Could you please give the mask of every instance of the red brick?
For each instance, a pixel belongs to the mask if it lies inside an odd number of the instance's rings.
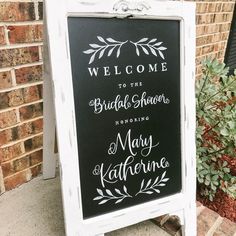
[[[11,107],[20,105],[24,103],[22,91],[21,89],[17,89],[19,90],[14,90],[7,93],[8,99],[9,97],[8,104]]]
[[[11,175],[15,173],[14,166],[12,162],[7,162],[9,163],[3,163],[1,164],[3,176],[4,178]]]
[[[8,32],[9,40],[11,44],[20,43],[24,43],[41,42],[43,39],[43,25],[25,25],[21,26],[8,26]]]
[[[228,22],[232,20],[232,13],[224,13],[222,14],[216,14],[215,18],[215,22],[217,23],[222,22]]]
[[[197,3],[196,6],[196,12],[199,13],[205,13],[206,12],[208,7],[208,3]]]
[[[23,121],[34,118],[40,116],[44,115],[43,114],[43,103],[38,103],[36,104],[30,105],[19,108],[20,116],[21,121]]]
[[[8,130],[1,131],[0,134],[0,146],[5,144],[13,140],[13,138],[12,129],[6,129]]]
[[[4,2],[0,3],[0,13],[1,11],[0,17],[0,21],[28,21],[35,20],[34,3],[26,2]]]
[[[9,105],[9,100],[8,93],[6,92],[4,93],[0,93],[0,109],[3,109],[9,107],[9,106],[8,103]]]
[[[37,120],[36,120],[32,122],[32,126],[34,131],[34,133],[38,133],[43,131],[43,119],[39,119]]]
[[[0,145],[1,145],[14,141],[21,139],[26,138],[34,134],[36,134],[43,131],[43,119],[39,119],[32,122],[24,123],[16,127],[10,128],[12,129],[7,129],[0,132]]]
[[[205,29],[205,34],[207,34],[218,33],[220,28],[220,24],[215,24],[213,25],[209,25],[204,27]]]
[[[39,93],[40,98],[43,98],[43,85],[41,84],[39,85],[37,85]]]
[[[236,4],[232,3],[223,3],[222,8],[222,12],[233,12],[234,8],[234,5]]]
[[[200,15],[197,15],[197,24],[207,24],[214,23],[215,17],[215,15],[213,14],[204,14]]]
[[[35,166],[30,169],[31,171],[32,177],[35,177],[42,173],[42,164]]]
[[[33,87],[28,87],[23,89],[23,94],[25,103],[27,103],[39,100],[40,98],[40,96],[39,91],[37,86],[31,86]]]
[[[0,128],[5,128],[16,124],[17,122],[17,120],[16,111],[14,110],[10,111],[0,113]]]
[[[43,146],[43,135],[39,135],[41,136],[37,136],[31,139],[26,140],[24,143],[25,150],[28,152],[28,151],[32,151],[34,149],[39,148]]]
[[[218,51],[225,50],[226,44],[226,42],[220,42],[222,43],[218,43],[214,45],[214,51]]]
[[[229,220],[225,218],[224,218],[223,222],[221,224],[214,233],[213,236],[223,236],[221,235],[227,236],[231,236],[235,235],[236,231],[236,223],[232,222]]]
[[[23,148],[22,150],[22,145],[21,143],[18,143],[16,144],[5,148],[1,148],[0,151],[0,160],[3,162],[8,161],[14,158],[23,154],[24,152]],[[1,162],[1,161],[0,161],[0,164]]]
[[[0,89],[8,88],[12,86],[12,80],[10,71],[5,71],[7,72],[0,72]]]
[[[229,31],[231,26],[231,23],[223,23],[225,24],[221,24],[220,27],[219,31],[222,32]]]
[[[200,47],[196,49],[196,55],[197,57],[202,55],[202,48]]]
[[[197,235],[200,236],[205,236],[206,234],[210,229],[219,216],[217,213],[207,208],[205,208],[200,214],[198,217],[197,222],[198,227],[197,231]]]
[[[18,135],[19,139],[25,138],[33,134],[34,134],[33,127],[32,128],[32,123],[30,122],[26,123],[25,123],[21,125],[18,128],[17,126]]]
[[[12,107],[20,105],[24,103],[22,91],[22,89],[17,89],[19,90],[15,90],[8,92],[0,93],[0,109],[3,109],[8,107]]]
[[[42,20],[43,18],[43,2],[39,2],[38,5],[38,10],[39,20]]]
[[[43,135],[39,135],[41,136],[37,136],[33,138],[32,139],[32,147],[34,148],[38,148],[43,146]]]
[[[6,43],[5,35],[5,31],[3,26],[0,26],[0,45],[5,45]]]
[[[25,67],[20,69],[18,69],[15,71],[16,75],[16,80],[17,84],[23,84],[25,83],[38,81],[42,80],[42,73],[43,75],[42,65],[38,65],[38,66]]]
[[[4,49],[0,51],[0,67],[7,67],[25,64],[34,62],[39,61],[39,52],[38,47],[34,46],[33,47],[29,47],[10,49]]]
[[[211,43],[213,39],[213,35],[209,35],[207,36],[203,36],[196,39],[196,45],[199,46],[200,46]]]
[[[30,155],[30,165],[32,166],[37,164],[42,163],[43,157],[43,152],[44,151],[40,150],[36,152],[35,152]]]
[[[26,157],[23,157],[14,161],[13,160],[14,171],[15,173],[23,170],[29,167],[30,165],[30,161],[29,156],[24,156]]]
[[[20,172],[16,174],[5,179],[4,182],[6,190],[7,191],[17,187],[18,186],[23,184],[24,183],[28,182],[32,177],[31,171],[28,168],[27,170]]]
[[[214,45],[206,45],[208,46],[203,46],[202,49],[202,55],[207,54],[213,51],[214,49]]]
[[[221,10],[222,3],[209,3],[208,7],[207,12],[211,13],[216,12],[220,12]]]
[[[226,41],[228,39],[229,33],[227,32],[226,34],[225,32],[221,34],[220,37],[221,42],[222,41]]]

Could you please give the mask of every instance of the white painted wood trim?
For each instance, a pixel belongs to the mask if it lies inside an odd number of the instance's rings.
[[[44,179],[48,179],[55,178],[56,174],[56,157],[54,153],[55,141],[55,130],[56,132],[55,116],[54,101],[52,83],[53,82],[51,78],[51,69],[49,65],[48,46],[46,38],[45,37],[44,44],[44,80],[43,87],[44,109],[44,122],[43,145],[43,177]],[[45,34],[47,32],[46,27],[46,20],[45,18],[44,30]]]

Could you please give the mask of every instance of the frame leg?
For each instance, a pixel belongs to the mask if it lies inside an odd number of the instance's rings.
[[[46,179],[54,178],[56,173],[56,155],[54,151],[56,137],[55,132],[56,131],[55,118],[53,102],[52,98],[52,93],[50,93],[50,87],[45,81],[44,88],[44,118],[44,126],[43,147],[43,178]]]
[[[55,148],[55,143],[56,137],[55,133],[56,129],[55,118],[55,112],[53,100],[53,91],[52,86],[50,69],[49,65],[48,50],[46,39],[46,37],[45,36],[44,43],[44,83],[43,87],[44,109],[44,125],[43,148],[43,178],[46,179],[54,178],[56,174],[56,155],[54,150]],[[43,25],[46,25],[46,21],[45,24]]]
[[[197,230],[196,213],[196,203],[192,203],[191,205],[184,210],[184,224],[182,228],[182,234],[183,236],[187,236],[191,235],[192,236],[196,236],[197,234]]]

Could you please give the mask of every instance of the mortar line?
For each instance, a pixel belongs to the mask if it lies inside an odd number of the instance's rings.
[[[27,123],[32,122],[39,119],[43,119],[43,115],[41,116],[36,117],[23,121],[21,121],[15,125],[11,126],[1,129],[0,128],[0,132],[10,129],[14,128]]]
[[[225,41],[220,41],[218,42],[205,44],[198,46],[196,46],[196,49],[203,48],[205,46],[207,46],[216,45],[220,43],[221,44],[227,44],[227,40],[223,40]]]
[[[43,25],[43,20],[40,20],[36,21],[26,21],[10,22],[0,22],[0,26],[7,26],[5,27],[10,26],[26,26],[30,25],[28,26],[33,25]]]
[[[223,219],[220,215],[219,215],[217,219],[212,226],[208,231],[206,234],[206,236],[212,236],[213,234],[220,225],[222,223]]]
[[[10,43],[8,33],[9,30],[8,30],[6,25],[3,25],[4,29],[5,38],[6,42],[6,45],[10,45]]]
[[[43,102],[43,99],[39,99],[39,100],[28,103],[25,103],[17,106],[5,108],[0,110],[0,114],[1,113],[9,111],[13,111],[11,110],[19,108],[26,106],[35,104]]]
[[[29,139],[31,139],[37,136],[39,136],[43,134],[43,132],[39,132],[39,133],[32,135],[29,136],[25,138],[23,138],[19,140],[7,143],[7,144],[1,146],[1,148],[6,148],[14,145],[25,141]]]
[[[24,3],[30,2],[28,3],[38,1],[39,2],[43,2],[43,0],[20,0],[20,2],[26,2]],[[6,0],[1,0],[1,2],[10,2],[12,1]]]
[[[43,83],[42,79],[41,81],[32,82],[20,85],[14,85],[14,87],[12,87],[4,89],[0,89],[0,93],[9,92],[20,89],[24,88],[28,88],[29,87],[43,84]]]
[[[43,150],[43,146],[41,146],[41,147],[33,149],[33,150],[26,152],[23,154],[19,156],[6,161],[3,161],[2,164],[6,164],[20,159],[32,154],[33,153],[37,152],[41,150]]]
[[[222,35],[220,34],[229,33],[230,32],[230,28],[229,30],[227,30],[219,32],[220,31],[217,32],[209,33],[197,36],[196,35],[196,39],[204,37],[213,36]]]
[[[38,2],[36,1],[34,1],[34,8],[36,21],[39,20],[39,16],[38,11],[39,7],[38,9]]]
[[[15,70],[13,69],[11,69],[10,74],[11,72],[12,86],[11,88],[7,88],[7,89],[11,89],[13,87],[17,86],[16,79]],[[5,89],[1,89],[0,92],[0,94],[2,90],[3,90]]]
[[[5,192],[5,188],[3,175],[1,165],[0,168],[0,195],[4,193]]]
[[[17,174],[25,172],[35,167],[43,164],[44,163],[40,162],[36,164],[26,168],[27,169],[22,170],[12,174],[12,175],[5,177],[4,180],[9,179],[9,178],[17,175]]]
[[[42,46],[43,44],[43,42],[41,41],[39,42],[27,43],[23,43],[13,44],[0,46],[0,50],[16,49],[29,47],[33,47]]]
[[[9,71],[12,69],[19,69],[27,67],[35,66],[39,65],[43,65],[43,61],[36,61],[38,62],[34,62],[25,64],[19,65],[8,67],[0,68],[0,72],[4,72]]]

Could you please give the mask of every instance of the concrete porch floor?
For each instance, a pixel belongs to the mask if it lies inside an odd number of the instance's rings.
[[[60,183],[59,177],[49,180],[44,181],[41,176],[40,176],[14,190],[8,192],[0,196],[0,236],[65,236],[64,227]],[[146,221],[136,225],[109,233],[105,234],[107,236],[169,236],[170,235],[150,221]]]

